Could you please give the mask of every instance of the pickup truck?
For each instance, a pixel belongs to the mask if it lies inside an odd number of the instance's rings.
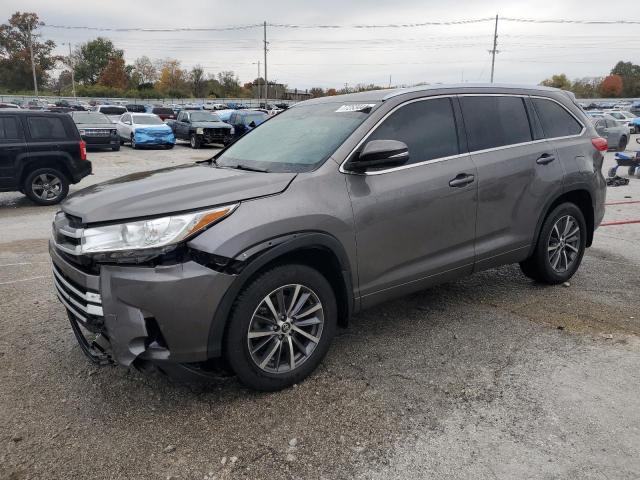
[[[58,203],[66,197],[69,189],[69,184],[77,183],[86,176],[92,173],[92,165],[86,156],[86,143],[81,137],[71,116],[67,114],[17,109],[0,109],[0,192],[19,191],[27,196],[35,203],[41,205],[52,205]]]
[[[212,112],[202,110],[194,111],[184,110],[179,112],[176,120],[167,120],[166,123],[173,131],[176,139],[188,140],[191,147],[196,149],[206,144],[218,144],[227,145],[232,142],[235,131],[233,127],[223,122]]]

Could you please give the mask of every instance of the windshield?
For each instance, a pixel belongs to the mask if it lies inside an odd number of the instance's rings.
[[[259,124],[265,121],[269,117],[267,113],[261,112],[254,112],[256,113],[244,114],[240,115],[241,121],[244,125],[248,125],[252,122]]]
[[[100,112],[107,115],[121,115],[127,112],[126,108],[122,107],[114,106],[109,106],[107,107],[100,107]]]
[[[154,115],[136,115],[132,117],[132,124],[153,125],[164,125],[164,122],[158,117]]]
[[[110,124],[112,123],[107,116],[102,113],[73,113],[73,119],[76,124],[98,124],[102,123],[106,124]]]
[[[208,112],[201,111],[203,112],[194,112],[190,114],[190,118],[192,122],[218,122],[221,120],[215,114]]]
[[[366,109],[353,111],[350,107],[355,104],[329,103],[294,107],[270,119],[241,138],[226,150],[217,160],[217,165],[225,167],[234,167],[243,166],[275,172],[305,172],[313,170],[326,161],[345,140],[367,117],[373,104]]]
[[[144,106],[145,105],[130,104],[126,106],[127,111],[137,113],[144,113],[146,110]]]

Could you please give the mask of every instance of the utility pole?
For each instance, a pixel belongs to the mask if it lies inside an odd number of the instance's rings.
[[[265,73],[264,77],[265,85],[265,108],[267,108],[268,98],[268,91],[267,68],[267,53],[268,47],[267,49],[268,44],[267,39],[267,23],[268,22],[264,21],[264,41],[263,39],[264,45],[264,69]]]
[[[391,81],[392,77],[393,76],[389,75],[389,88],[391,88]]]
[[[498,34],[497,36],[498,22],[498,16],[496,13],[495,22],[494,37],[493,48],[490,52],[492,55],[491,73],[490,82],[492,83],[494,82],[494,78],[495,58],[496,54],[499,53],[497,49],[497,42]]]
[[[68,43],[69,49],[69,63],[71,71],[72,83],[72,91],[74,99],[78,98],[77,97],[76,95],[75,82],[74,67],[72,53],[71,44],[70,42]]]
[[[29,29],[28,38],[30,53],[31,62],[33,78],[35,94],[36,98],[39,97],[38,93],[38,89],[36,73],[34,57],[33,53],[32,34],[32,24],[29,24]]]

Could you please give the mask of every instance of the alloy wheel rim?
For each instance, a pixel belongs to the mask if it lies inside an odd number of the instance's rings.
[[[56,198],[61,194],[62,188],[62,183],[60,178],[53,174],[48,173],[39,175],[32,180],[32,191],[37,197],[43,200],[51,200]]]
[[[577,259],[580,251],[580,228],[576,219],[570,215],[565,215],[557,220],[551,230],[548,242],[548,259],[553,270],[559,273],[565,273],[573,266]]]
[[[299,367],[313,354],[321,338],[324,325],[324,312],[323,307],[316,293],[310,288],[300,284],[289,284],[277,288],[263,298],[252,316],[247,333],[247,345],[254,364],[263,371],[274,374],[290,372]]]

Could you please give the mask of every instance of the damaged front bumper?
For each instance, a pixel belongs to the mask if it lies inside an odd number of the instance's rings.
[[[67,310],[71,321],[91,332],[94,338],[90,346],[109,360],[127,367],[137,361],[148,361],[156,363],[194,363],[208,360],[208,338],[217,306],[235,277],[231,275],[218,272],[192,261],[164,266],[131,266],[106,264],[100,266],[98,275],[89,273],[67,260],[50,241],[49,248],[53,264],[54,284],[58,297]]]

